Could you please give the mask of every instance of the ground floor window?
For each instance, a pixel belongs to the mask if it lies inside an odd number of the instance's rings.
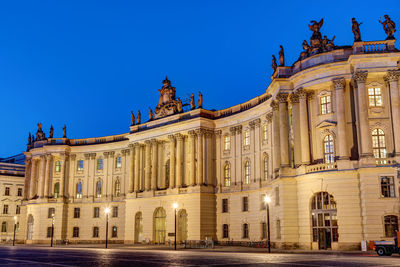
[[[243,223],[243,238],[249,238],[249,226],[246,222],[244,225]]]
[[[117,237],[117,227],[115,226],[113,226],[112,231],[112,237],[115,238]]]
[[[4,232],[2,233],[7,232],[7,223],[6,222],[2,222],[1,228],[1,232]]]
[[[52,227],[47,227],[47,238],[50,238],[52,235]]]
[[[77,237],[75,238],[79,237],[79,227],[73,227],[73,237]]]
[[[98,238],[99,236],[99,227],[93,227],[93,236],[94,238]]]
[[[228,224],[223,224],[223,238],[229,238],[229,228]]]
[[[384,217],[385,236],[386,237],[395,237],[398,230],[398,217],[394,215],[389,215]]]
[[[262,222],[261,225],[261,230],[262,234],[261,237],[262,239],[266,239],[267,237],[267,224],[264,222]]]

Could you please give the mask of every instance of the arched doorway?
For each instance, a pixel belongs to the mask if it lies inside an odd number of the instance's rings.
[[[312,197],[311,204],[312,229],[313,241],[318,243],[318,249],[332,249],[332,242],[338,242],[338,235],[337,212],[336,202],[333,196],[326,192],[318,192]]]
[[[177,241],[180,242],[187,240],[187,214],[185,209],[183,209],[178,212],[177,232]]]
[[[137,243],[141,243],[142,241],[143,226],[142,225],[142,212],[137,212],[135,216],[135,235],[134,242]]]
[[[161,207],[160,207],[155,210],[153,220],[153,228],[154,230],[153,235],[153,239],[154,243],[161,244],[165,243],[166,231],[166,214],[165,210]]]
[[[27,240],[32,240],[33,238],[33,233],[34,219],[32,215],[30,215],[28,216],[27,231]]]

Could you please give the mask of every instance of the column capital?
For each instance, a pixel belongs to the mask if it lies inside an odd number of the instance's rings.
[[[89,153],[85,153],[84,156],[86,160],[90,158],[90,154]]]
[[[333,85],[336,90],[341,90],[345,88],[345,79],[343,78],[340,78],[332,80]]]
[[[103,152],[104,157],[107,158],[108,157],[110,152]]]
[[[232,136],[236,134],[236,128],[234,127],[230,127],[230,129],[229,130]]]
[[[272,122],[273,114],[272,112],[268,112],[270,113],[266,114],[266,118],[268,123],[271,123]]]
[[[212,137],[212,136],[214,133],[214,131],[210,130],[205,130],[204,134],[205,134],[206,137]]]
[[[299,94],[296,92],[292,93],[289,95],[289,102],[292,104],[299,103]]]
[[[309,91],[302,88],[299,88],[296,92],[298,95],[299,99],[306,99],[309,93]]]
[[[168,135],[168,139],[172,142],[175,142],[175,136],[173,135]]]
[[[262,120],[258,118],[258,119],[253,120],[249,122],[249,125],[251,129],[255,129],[253,128],[260,126],[261,121]]]
[[[175,136],[178,141],[182,141],[184,139],[184,135],[183,135],[179,133],[178,133],[176,134],[175,135]]]
[[[281,103],[286,103],[288,99],[288,95],[290,94],[287,93],[278,93],[276,97],[280,104]]]
[[[76,154],[70,154],[69,156],[71,160],[75,160],[76,156]],[[64,160],[65,160],[69,157],[65,154],[63,155],[61,155],[61,159]]]
[[[239,134],[242,132],[242,125],[239,125],[235,127],[236,133]]]
[[[122,151],[121,149],[121,154],[125,156],[125,155],[129,155],[130,153],[130,149],[123,149]]]
[[[368,71],[366,70],[359,70],[354,73],[353,78],[358,83],[365,83],[366,80],[368,75]]]
[[[222,132],[222,130],[215,130],[214,133],[216,136],[221,136]]]
[[[196,136],[196,134],[195,130],[191,130],[189,131],[188,132],[189,136],[194,137]]]
[[[51,154],[47,154],[46,157],[47,160],[51,160],[53,156]]]
[[[151,140],[145,140],[144,142],[146,146],[150,146],[151,142]]]
[[[400,70],[396,69],[392,70],[388,70],[387,73],[387,80],[390,82],[397,82],[399,80],[400,74]]]
[[[274,111],[278,110],[279,106],[278,101],[276,100],[272,100],[270,105],[271,107]]]
[[[110,157],[114,157],[115,153],[115,151],[110,151],[109,153]]]

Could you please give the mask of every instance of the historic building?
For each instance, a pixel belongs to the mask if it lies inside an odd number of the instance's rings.
[[[224,243],[235,242],[265,241],[267,234],[266,205],[263,201],[265,195],[271,196],[270,211],[271,241],[275,247],[315,249],[357,249],[361,240],[391,239],[398,226],[400,212],[398,171],[400,159],[399,67],[400,53],[395,47],[395,40],[391,31],[391,22],[388,17],[383,23],[388,36],[387,40],[362,42],[357,22],[353,20],[354,42],[352,46],[337,46],[319,32],[323,22],[312,21],[309,27],[313,33],[309,43],[305,41],[299,59],[291,66],[285,66],[283,47],[279,53],[279,67],[274,56],[272,81],[264,93],[248,101],[226,109],[214,111],[203,109],[201,93],[196,107],[193,95],[190,104],[190,111],[175,95],[176,91],[167,78],[163,81],[158,104],[154,112],[149,109],[149,120],[142,123],[141,114],[133,115],[129,132],[119,135],[94,138],[68,139],[65,126],[63,138],[46,137],[40,124],[35,138],[30,139],[27,151],[24,214],[20,230],[28,243],[49,243],[53,213],[56,240],[74,242],[104,242],[106,221],[105,208],[110,208],[109,221],[109,236],[112,242],[134,243],[139,242],[163,243],[174,239],[168,234],[174,232],[174,212],[173,203],[177,202],[178,240],[200,240],[208,238]]]

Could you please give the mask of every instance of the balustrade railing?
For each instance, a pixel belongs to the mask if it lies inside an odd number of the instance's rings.
[[[334,161],[334,163],[324,163],[320,164],[312,165],[306,167],[306,173],[308,173],[324,171],[334,170],[337,169],[337,165]]]

